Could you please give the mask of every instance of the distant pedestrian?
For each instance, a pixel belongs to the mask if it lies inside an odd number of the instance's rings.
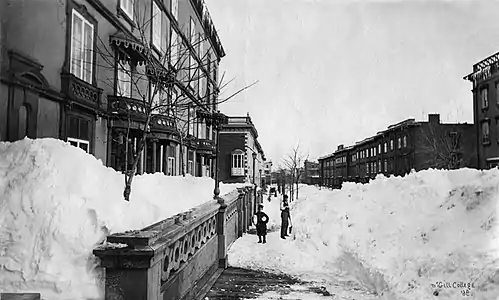
[[[284,239],[289,236],[288,233],[288,227],[291,223],[290,210],[288,202],[288,196],[284,194],[281,209],[281,238]]]
[[[258,211],[259,212],[255,213],[256,223],[255,220],[256,225],[256,229],[259,240],[258,243],[262,243],[262,241],[264,245],[266,243],[267,225],[269,219],[268,215],[264,212],[263,211],[263,206],[261,203],[258,207]]]

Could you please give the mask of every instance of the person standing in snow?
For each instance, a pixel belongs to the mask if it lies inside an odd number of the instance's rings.
[[[266,243],[267,225],[269,219],[268,215],[264,212],[263,211],[263,206],[261,203],[258,207],[258,211],[259,212],[255,213],[256,223],[255,220],[256,225],[256,229],[259,240],[258,243],[262,243],[262,241],[264,245]]]
[[[281,238],[285,240],[288,235],[288,227],[291,223],[290,210],[288,202],[288,196],[284,194],[281,209]]]

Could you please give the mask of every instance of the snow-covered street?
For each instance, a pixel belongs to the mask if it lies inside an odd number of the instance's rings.
[[[458,299],[462,297],[474,299],[499,299],[499,245],[497,220],[498,204],[499,170],[493,170],[484,172],[467,169],[456,171],[425,171],[410,174],[405,178],[380,176],[370,184],[346,184],[342,190],[335,191],[302,185],[300,199],[292,204],[293,230],[292,238],[284,241],[280,239],[277,232],[270,233],[267,245],[257,244],[255,235],[246,235],[232,246],[229,255],[229,264],[238,267],[244,267],[288,274],[326,286],[331,293],[349,299],[436,299]],[[273,202],[267,205],[265,211],[274,219],[278,218],[278,199],[273,197]],[[261,299],[274,299],[271,294]]]

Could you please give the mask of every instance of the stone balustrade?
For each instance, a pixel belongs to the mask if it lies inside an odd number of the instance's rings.
[[[248,230],[254,210],[253,211],[254,195],[251,187],[244,187],[222,197],[225,201],[222,205],[214,200],[198,206],[186,212],[174,216],[139,230],[109,235],[106,243],[92,251],[101,261],[101,267],[105,268],[105,300],[123,300],[196,299],[201,297],[206,288],[227,266],[227,252],[229,247]]]

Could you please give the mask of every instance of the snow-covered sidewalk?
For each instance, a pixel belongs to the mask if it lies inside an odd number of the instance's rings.
[[[357,293],[356,299],[436,299],[458,299],[463,298],[490,300],[499,298],[499,228],[497,219],[499,194],[499,170],[481,171],[464,169],[455,171],[440,171],[430,170],[410,174],[404,178],[380,176],[371,184],[346,184],[341,191],[321,190],[314,187],[301,186],[301,199],[295,202],[292,210],[293,226],[293,239],[281,240],[277,232],[269,233],[267,245],[257,244],[255,235],[246,235],[233,245],[229,253],[229,264],[236,267],[244,267],[288,274],[304,280],[310,280],[326,286],[330,292],[347,299]],[[266,210],[269,215],[276,213]],[[357,295],[360,290],[364,296]]]
[[[79,149],[57,139],[42,139],[32,140],[27,138],[14,143],[0,142],[0,292],[32,292],[41,293],[43,299],[62,300],[103,299],[101,271],[91,251],[111,233],[140,229],[211,200],[215,180],[207,177],[177,176],[166,176],[161,173],[136,176],[133,183],[130,203],[123,200],[124,175],[103,165],[101,161]],[[235,184],[221,184],[221,195],[229,193],[241,185]]]

